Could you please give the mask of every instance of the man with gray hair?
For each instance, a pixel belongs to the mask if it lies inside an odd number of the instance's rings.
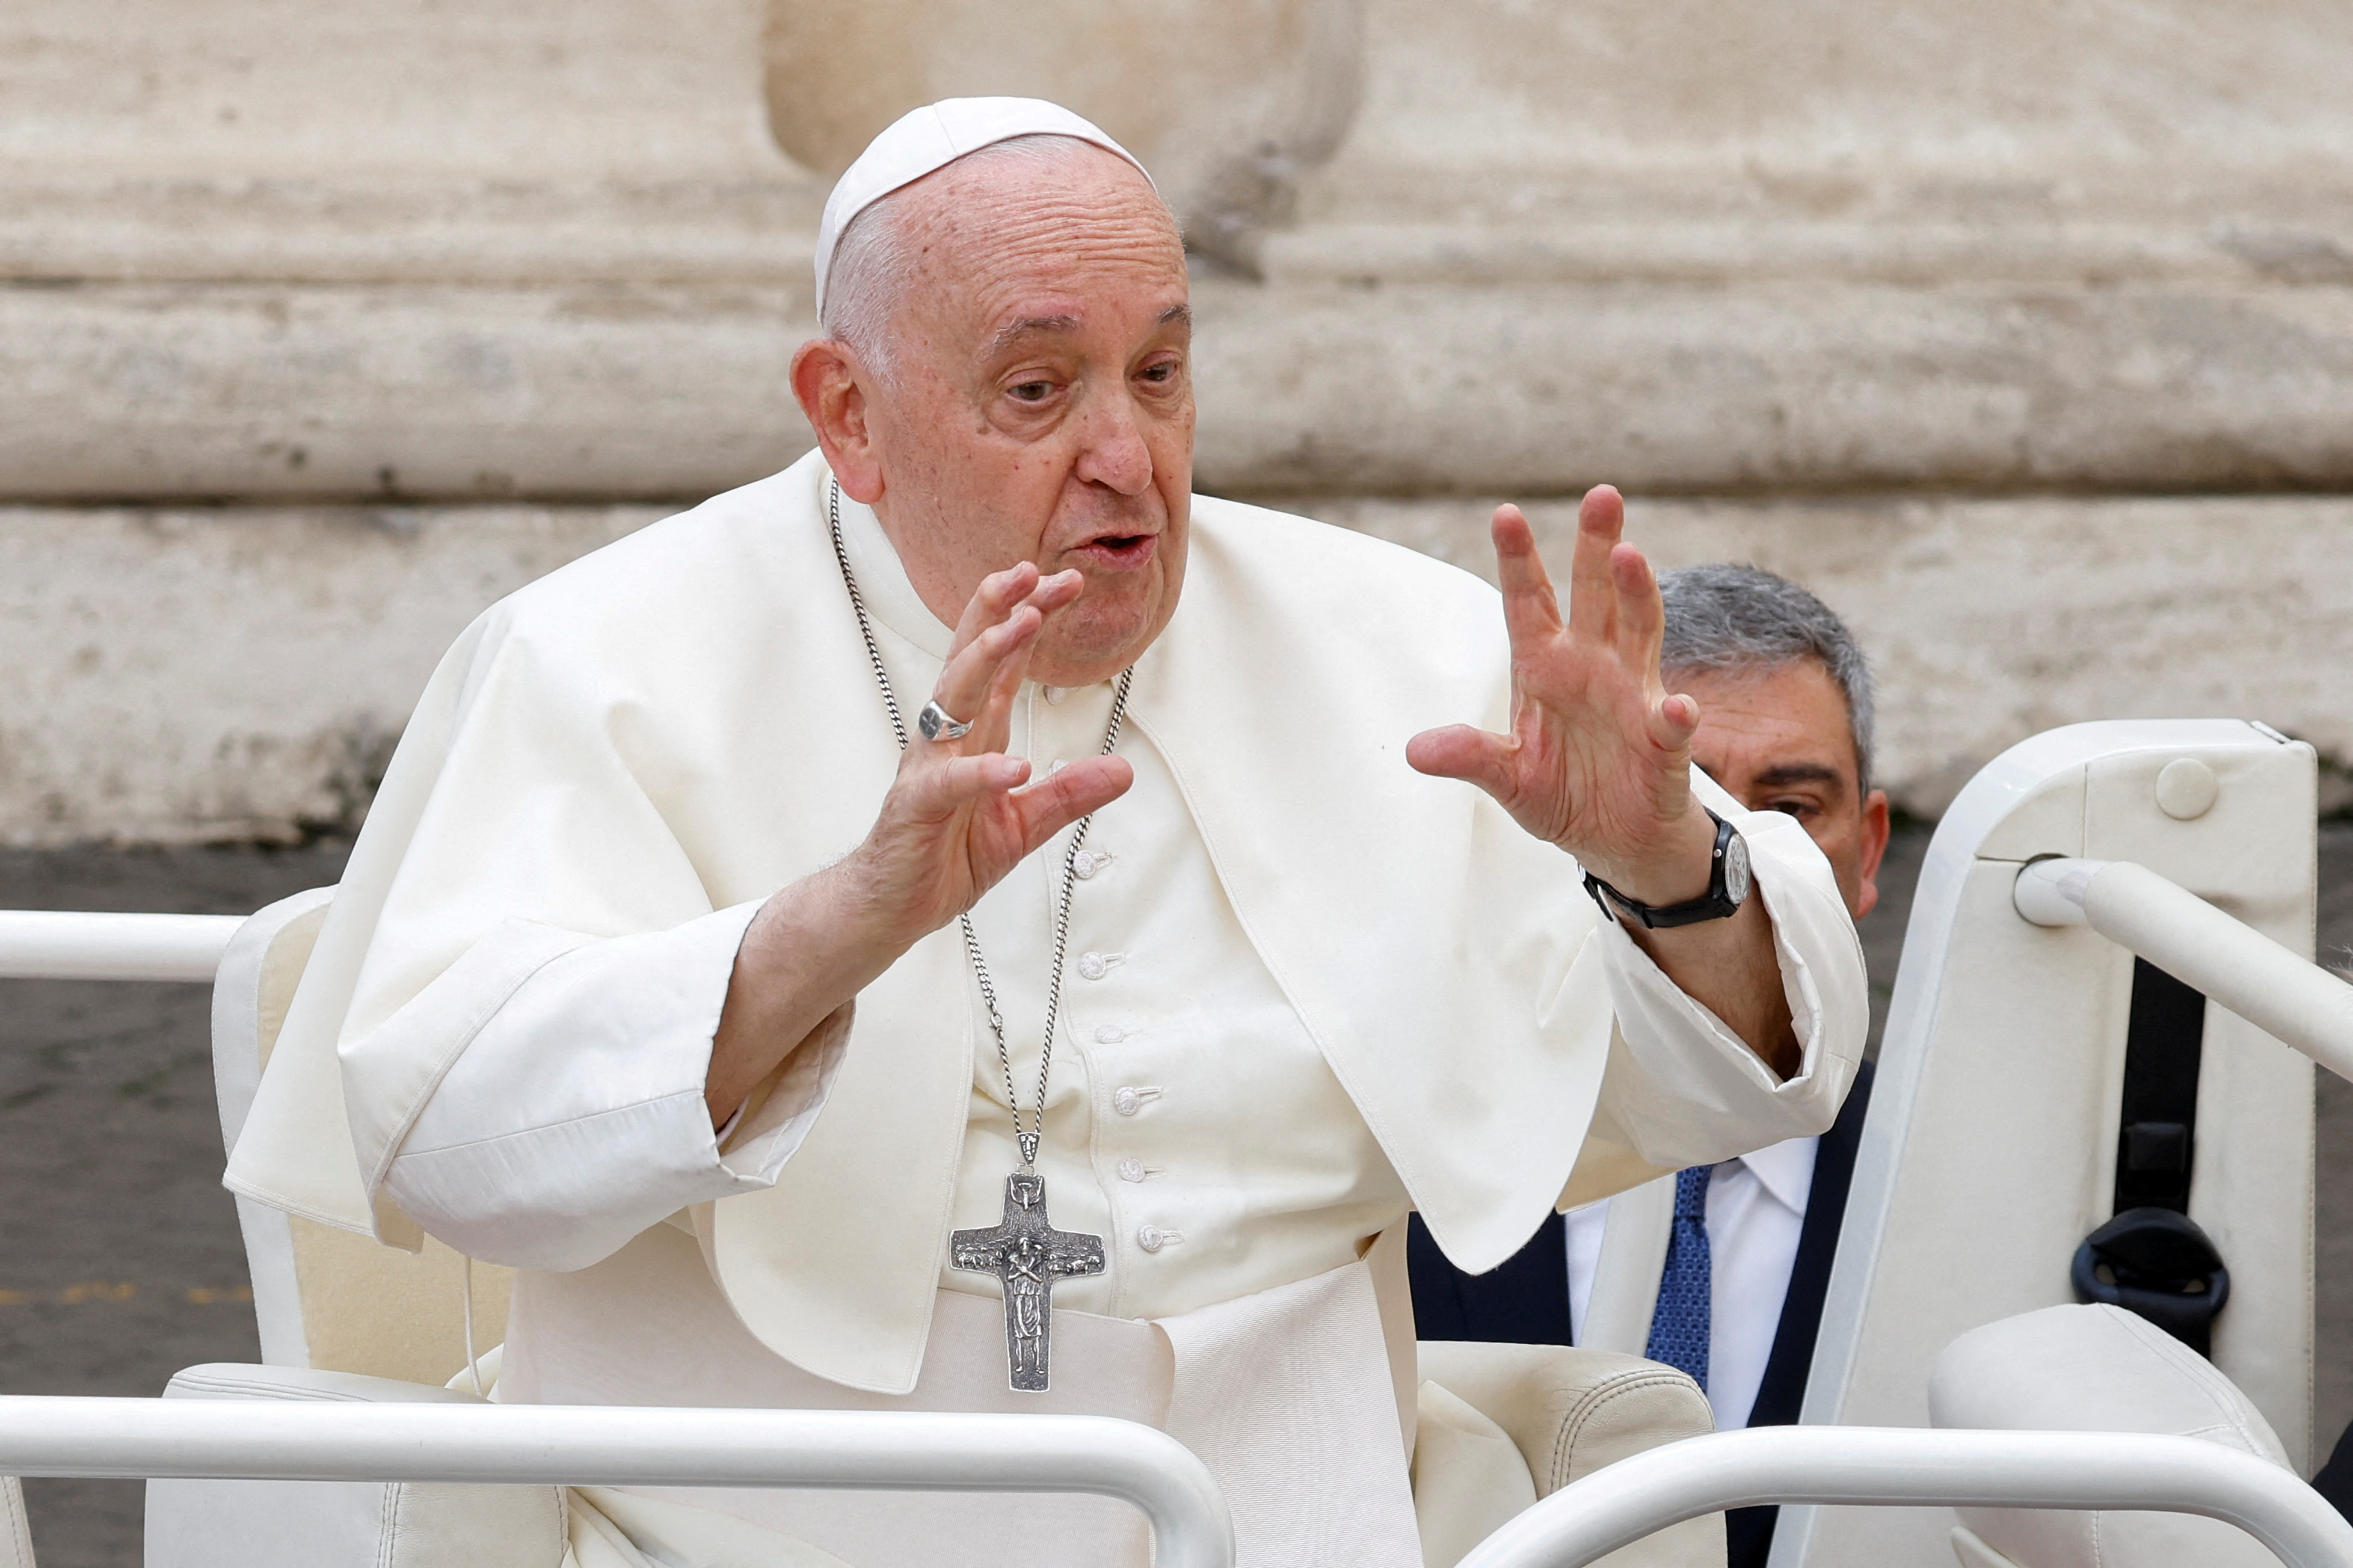
[[[1826,1135],[1789,1140],[1735,1159],[1689,1169],[1631,1194],[1579,1208],[1544,1226],[1520,1255],[1483,1277],[1456,1271],[1418,1234],[1411,1247],[1418,1325],[1424,1338],[1570,1343],[1643,1354],[1690,1373],[1708,1394],[1721,1429],[1795,1422],[1804,1390],[1871,1080],[1866,1063],[1836,1123]],[[1747,808],[1793,816],[1827,857],[1851,912],[1859,919],[1877,903],[1876,876],[1889,838],[1889,803],[1870,783],[1874,696],[1868,664],[1844,623],[1808,590],[1753,565],[1705,564],[1662,574],[1662,674],[1670,689],[1697,698],[1703,717],[1692,746],[1695,762]],[[1729,1568],[1763,1568],[1777,1510],[1759,1507],[1727,1516]]]

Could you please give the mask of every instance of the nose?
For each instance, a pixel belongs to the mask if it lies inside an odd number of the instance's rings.
[[[1150,485],[1153,474],[1153,458],[1144,435],[1141,414],[1133,398],[1124,388],[1091,398],[1084,412],[1076,476],[1085,482],[1103,485],[1127,498],[1142,494]]]

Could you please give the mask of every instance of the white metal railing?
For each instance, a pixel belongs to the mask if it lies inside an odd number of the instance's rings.
[[[1125,1500],[1146,1516],[1155,1536],[1154,1561],[1166,1568],[1233,1568],[1233,1536],[1223,1496],[1201,1459],[1164,1433],[1132,1422],[1088,1416],[567,1406],[368,1404],[0,1396],[0,1472],[26,1476],[444,1481],[465,1483],[756,1487],[1085,1493]]]
[[[2353,1079],[2353,986],[2152,870],[2132,862],[2047,858],[2023,866],[2013,887],[2013,903],[2023,919],[2042,926],[2086,925],[2340,1076]]]
[[[224,949],[243,920],[234,916],[79,912],[0,910],[0,978],[23,978],[211,982]]]
[[[2254,1535],[2290,1568],[2353,1568],[2353,1526],[2285,1468],[2198,1438],[2129,1434],[1787,1426],[1732,1431],[1684,1440],[1620,1460],[1538,1502],[1473,1550],[1457,1568],[1583,1568],[1609,1552],[1678,1521],[1730,1508],[1792,1503],[2153,1510],[2199,1514],[2226,1521]]]

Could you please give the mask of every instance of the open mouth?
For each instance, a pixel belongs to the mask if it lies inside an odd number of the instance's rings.
[[[1150,533],[1101,535],[1089,541],[1071,552],[1095,569],[1113,571],[1134,570],[1150,563],[1156,550],[1157,535]]]

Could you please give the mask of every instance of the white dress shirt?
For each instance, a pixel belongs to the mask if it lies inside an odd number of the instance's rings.
[[[1746,1426],[1772,1351],[1801,1235],[1820,1139],[1794,1138],[1714,1166],[1705,1205],[1712,1272],[1708,1395],[1720,1431]],[[1605,1201],[1582,1207],[1565,1216],[1572,1338],[1581,1342],[1610,1203]]]

